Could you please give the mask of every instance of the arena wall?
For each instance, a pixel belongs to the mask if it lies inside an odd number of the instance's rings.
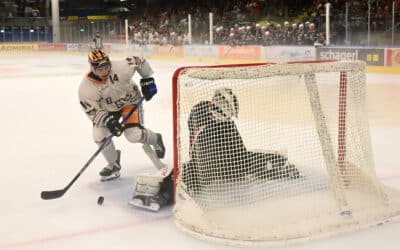
[[[368,72],[385,73],[400,73],[400,48],[351,47],[330,47],[298,46],[238,46],[216,45],[185,45],[181,46],[167,45],[162,46],[158,45],[130,45],[114,43],[105,45],[105,51],[115,56],[119,56],[134,55],[163,60],[177,60],[192,61],[199,61],[212,64],[225,63],[262,62],[260,61],[275,62],[296,61],[319,60],[362,60],[366,62]],[[42,53],[56,53],[85,54],[89,49],[88,44],[72,43],[0,43],[0,54]]]

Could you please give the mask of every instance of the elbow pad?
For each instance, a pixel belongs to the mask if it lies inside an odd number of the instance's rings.
[[[138,68],[137,69],[138,72],[142,78],[148,78],[154,73],[150,65],[147,61],[148,60],[143,60],[140,64]]]

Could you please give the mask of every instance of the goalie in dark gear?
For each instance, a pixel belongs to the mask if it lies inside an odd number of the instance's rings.
[[[188,192],[195,192],[217,180],[232,181],[239,181],[250,176],[260,179],[267,179],[298,178],[300,174],[293,164],[289,164],[287,157],[278,153],[253,152],[247,150],[242,138],[235,123],[231,118],[238,117],[239,107],[238,99],[231,89],[223,88],[216,91],[211,101],[201,101],[193,107],[190,113],[188,121],[188,125],[190,133],[190,161],[183,165],[182,180]]]

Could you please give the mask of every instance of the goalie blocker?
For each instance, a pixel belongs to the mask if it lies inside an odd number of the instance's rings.
[[[173,202],[173,167],[163,166],[156,174],[152,175],[141,175],[136,177],[135,189],[133,199],[128,203],[136,207],[142,208],[156,212],[160,210],[161,207],[169,205]]]

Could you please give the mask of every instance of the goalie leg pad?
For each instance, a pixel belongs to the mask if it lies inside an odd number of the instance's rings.
[[[135,195],[129,203],[130,205],[141,208],[146,209],[151,211],[156,212],[160,210],[161,206],[157,199],[155,199],[155,198],[142,195]]]
[[[296,168],[294,164],[290,164],[288,161],[284,166],[279,167],[275,167],[270,170],[267,171],[267,178],[271,180],[280,179],[298,179],[300,176],[299,170]]]
[[[146,209],[153,211],[157,211],[163,206],[170,204],[173,200],[173,191],[172,168],[164,167],[155,175],[142,175],[136,177],[136,181],[134,194],[132,200],[128,203],[134,206]]]
[[[286,178],[297,179],[300,177],[299,171],[295,166],[294,164],[288,164],[286,167],[285,172],[286,176],[285,176]]]

